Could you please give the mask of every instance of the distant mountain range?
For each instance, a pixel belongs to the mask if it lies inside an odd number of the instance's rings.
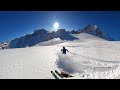
[[[74,37],[67,32],[66,33],[65,29],[59,29],[59,30],[55,32],[56,31],[49,32],[44,29],[38,29],[40,30],[35,30],[33,34],[29,34],[25,36],[17,38],[11,41],[9,45],[10,48],[20,48],[24,47],[29,46],[29,47],[41,42],[47,41],[55,38],[60,38],[62,40],[74,40],[78,38]]]
[[[69,31],[67,32],[71,34],[75,34],[86,33],[91,34],[104,39],[110,41],[114,41],[114,39],[109,36],[98,27],[95,25],[89,24],[89,25],[84,28],[85,29],[80,30],[80,29],[76,31],[75,30]]]
[[[47,41],[55,38],[60,38],[62,40],[72,40],[79,39],[75,37],[70,34],[75,34],[86,33],[97,36],[98,37],[109,41],[113,41],[115,39],[113,39],[101,30],[100,29],[100,28],[95,25],[90,24],[88,25],[84,28],[80,30],[81,29],[74,31],[76,30],[68,31],[64,30],[66,29],[59,29],[58,31],[54,31],[50,32],[45,30],[46,29],[39,29],[34,31],[33,34],[28,34],[24,36],[22,36],[18,38],[16,38],[10,41],[9,43],[5,42],[4,42],[5,44],[1,43],[0,46],[1,48],[1,46],[5,46],[6,45],[6,47],[13,48],[20,48],[29,46],[30,47],[41,42]]]

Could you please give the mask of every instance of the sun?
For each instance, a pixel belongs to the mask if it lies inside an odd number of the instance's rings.
[[[54,29],[58,29],[59,27],[59,23],[57,22],[55,22],[53,26]]]

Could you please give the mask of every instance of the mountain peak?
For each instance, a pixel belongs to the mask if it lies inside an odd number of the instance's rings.
[[[34,33],[35,34],[47,33],[48,32],[44,29],[37,29],[39,30],[35,30]]]
[[[58,29],[58,31],[56,31],[61,33],[62,32],[66,32],[66,30],[64,29]]]
[[[72,36],[67,32],[66,31],[65,29],[60,29],[56,32],[56,36],[60,38],[62,40],[71,40],[78,39]]]
[[[95,30],[97,29],[97,25],[89,24],[88,27]]]
[[[111,41],[112,39],[105,33],[96,25],[90,24],[86,26],[81,32],[82,32],[94,35],[101,38]]]
[[[87,33],[91,33],[89,32],[95,33],[96,29],[98,28],[97,25],[95,25],[89,24],[89,25],[85,27],[83,31]]]

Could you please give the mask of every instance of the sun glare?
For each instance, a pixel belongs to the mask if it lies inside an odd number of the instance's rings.
[[[58,29],[59,27],[59,23],[57,22],[55,22],[53,27],[55,28],[53,29]]]

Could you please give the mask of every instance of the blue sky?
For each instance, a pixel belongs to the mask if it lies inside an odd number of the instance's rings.
[[[77,30],[85,27],[86,25],[91,24],[95,24],[99,27],[106,33],[117,40],[120,40],[120,11],[0,11],[0,42],[10,40],[23,35],[31,33],[35,30],[38,29],[43,28],[47,30],[52,30],[54,22],[59,22],[59,28],[63,28],[67,30]]]

